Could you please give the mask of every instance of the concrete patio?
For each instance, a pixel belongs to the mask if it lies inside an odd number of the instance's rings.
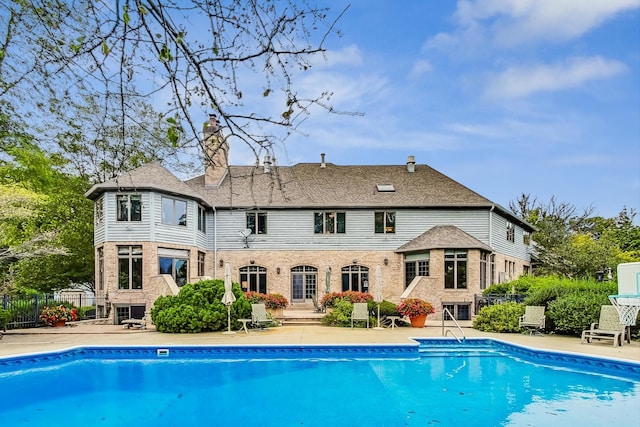
[[[4,338],[0,342],[0,356],[6,356],[63,349],[70,347],[88,345],[247,345],[257,344],[272,345],[278,344],[295,345],[334,344],[405,344],[411,342],[411,337],[442,337],[442,326],[440,321],[428,321],[425,328],[402,327],[393,329],[387,328],[381,330],[360,328],[342,328],[314,325],[290,325],[260,330],[238,331],[231,335],[220,332],[212,332],[196,334],[168,334],[156,332],[153,327],[143,330],[129,329],[114,325],[97,325],[80,322],[62,327],[44,327],[29,329],[10,330],[4,333]],[[581,344],[580,338],[552,335],[501,334],[480,332],[468,327],[462,328],[466,337],[482,337],[493,338],[533,348],[575,353],[640,362],[640,342],[635,340],[620,347],[615,347],[608,341]],[[446,329],[450,329],[459,337],[461,332],[452,325],[446,325]]]

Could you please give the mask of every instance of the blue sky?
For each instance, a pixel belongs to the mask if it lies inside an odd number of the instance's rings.
[[[320,153],[326,153],[326,161],[341,165],[374,164],[405,164],[408,155],[414,155],[418,164],[427,164],[502,206],[526,192],[546,203],[552,195],[581,209],[594,206],[594,214],[612,218],[625,206],[640,211],[640,0],[513,0],[449,1],[333,0],[329,4],[334,15],[350,4],[338,25],[343,36],[329,36],[326,55],[318,58],[311,70],[299,76],[300,91],[325,89],[333,91],[332,103],[337,110],[362,112],[364,116],[336,115],[317,109],[301,126],[299,131],[276,150],[278,165],[320,161]],[[255,161],[242,147],[231,147],[231,164],[251,164]]]

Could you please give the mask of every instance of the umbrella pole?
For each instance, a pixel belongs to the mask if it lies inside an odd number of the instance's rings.
[[[383,329],[380,325],[380,303],[377,303],[377,327],[376,327],[372,329],[381,330]]]
[[[230,318],[230,305],[232,304],[225,304],[227,305],[228,313],[228,330],[222,333],[225,334],[233,334],[237,333],[235,331],[231,331]]]

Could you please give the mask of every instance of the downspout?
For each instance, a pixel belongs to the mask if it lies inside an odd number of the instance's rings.
[[[493,226],[493,222],[492,220],[493,216],[492,214],[495,208],[495,204],[494,206],[493,204],[489,212],[489,245],[492,249],[493,250],[492,240]]]
[[[213,207],[214,213],[214,279],[218,277],[217,273],[218,265],[217,243],[217,211],[215,207],[216,206]]]

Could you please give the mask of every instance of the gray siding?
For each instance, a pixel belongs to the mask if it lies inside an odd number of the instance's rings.
[[[319,235],[314,233],[314,210],[277,210],[267,211],[267,235],[250,235],[249,244],[251,249],[279,250],[394,250],[435,225],[454,225],[488,245],[489,234],[488,225],[488,210],[431,210],[407,209],[396,211],[396,232],[391,234],[375,234],[374,229],[374,210],[346,210],[346,234]],[[245,228],[246,211],[218,211],[217,244],[219,249],[240,249],[244,247],[244,239],[239,235],[239,231]]]
[[[97,198],[94,203],[94,246],[105,242],[105,235],[106,231],[105,222],[106,220],[104,216],[105,206],[105,196]],[[96,205],[102,205],[103,215],[102,221],[99,223],[95,223],[95,219]]]
[[[530,261],[529,246],[524,244],[523,239],[524,230],[519,226],[515,224],[515,231],[514,242],[507,241],[507,226],[508,220],[495,212],[491,212],[491,226],[492,230],[491,241],[491,245],[495,251],[505,255]]]
[[[154,219],[154,233],[152,241],[187,245],[195,245],[196,241],[197,223],[197,203],[183,198],[165,196],[159,193],[152,193],[152,198],[153,202],[152,207],[153,211],[152,216]],[[165,197],[177,200],[182,200],[187,202],[187,226],[173,225],[162,224],[162,198]]]
[[[133,193],[104,193],[104,225],[95,229],[94,240],[98,243],[106,241],[152,241],[162,243],[188,245],[195,245],[204,249],[213,249],[213,217],[211,213],[207,220],[208,234],[203,233],[197,230],[197,202],[191,200],[176,198],[175,199],[187,201],[187,226],[178,226],[162,224],[161,200],[163,196],[159,193],[145,192],[140,193],[142,204],[142,221],[120,222],[116,220],[117,211],[116,200],[116,194],[135,194]]]
[[[104,235],[104,241],[148,241],[151,231],[152,220],[150,216],[150,198],[149,193],[141,193],[124,192],[120,193],[104,193],[105,200],[104,213],[105,223],[107,228]],[[142,212],[141,221],[124,222],[116,220],[117,215],[116,194],[141,194]]]

